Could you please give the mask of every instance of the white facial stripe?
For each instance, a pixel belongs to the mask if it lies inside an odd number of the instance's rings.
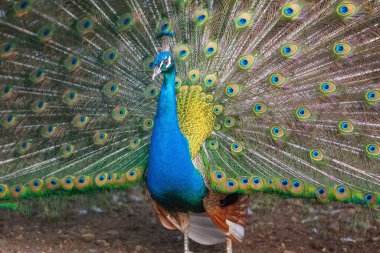
[[[156,76],[160,74],[161,72],[161,68],[159,67],[155,67],[154,70],[152,77],[152,80],[155,80]]]
[[[169,55],[168,60],[168,62],[166,66],[166,68],[170,68],[169,67],[171,64],[171,58]]]
[[[152,80],[155,80],[156,76],[157,76],[162,72],[162,68],[164,61],[161,61],[160,65],[159,67],[155,67],[154,70],[152,77]],[[168,60],[168,62],[165,67],[168,68],[169,68],[169,67],[171,64],[171,58],[169,55]]]

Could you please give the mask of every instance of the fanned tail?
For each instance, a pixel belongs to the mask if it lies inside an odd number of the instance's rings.
[[[38,179],[46,185],[53,179],[72,175],[74,179],[86,175],[91,178],[104,171],[109,174],[126,172],[131,168],[146,168],[151,131],[160,86],[151,82],[153,56],[162,49],[156,34],[162,33],[174,35],[164,43],[165,51],[170,45],[176,58],[178,91],[183,86],[202,86],[206,102],[212,102],[216,119],[212,135],[200,149],[213,189],[226,193],[248,193],[259,191],[325,200],[330,199],[376,206],[380,203],[379,188],[380,183],[379,168],[380,147],[379,132],[380,79],[379,44],[380,9],[376,1],[296,1],[290,2],[273,0],[257,1],[158,1],[141,2],[134,0],[118,1],[91,0],[69,1],[3,1],[0,6],[0,56],[1,60],[0,81],[1,122],[0,135],[0,181],[10,189]],[[191,114],[183,117],[196,120],[186,106],[182,110]],[[201,138],[195,138],[198,148],[205,135]]]
[[[147,164],[149,144],[156,103],[155,97],[150,88],[150,69],[146,59],[157,51],[157,42],[154,37],[154,28],[149,24],[144,23],[149,12],[142,12],[139,4],[131,1],[128,5],[116,0],[111,3],[103,1],[61,1],[57,2],[45,1],[4,1],[0,6],[0,57],[1,61],[0,80],[1,123],[0,134],[1,199],[48,194],[54,189],[64,190],[98,187],[99,174],[105,176],[106,188],[128,184],[143,175]],[[131,170],[137,173],[131,175]]]

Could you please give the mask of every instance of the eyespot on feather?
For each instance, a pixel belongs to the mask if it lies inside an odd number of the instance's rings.
[[[8,186],[4,184],[0,184],[0,199],[1,199],[7,196],[9,192]]]
[[[113,108],[112,115],[112,117],[117,121],[123,121],[128,114],[128,111],[126,107],[122,105],[118,105],[120,106],[116,106],[114,110]]]
[[[353,48],[352,47],[350,44],[343,42],[336,42],[338,43],[334,43],[333,47],[333,51],[334,55],[338,56],[339,57],[344,57],[350,54],[351,53]]]
[[[29,189],[33,192],[41,192],[42,189],[44,185],[42,180],[40,179],[34,178],[36,179],[32,179],[29,183]]]
[[[282,6],[281,11],[282,18],[283,17],[287,19],[292,20],[296,19],[299,15],[301,11],[302,7],[299,3],[293,2],[289,3],[288,3]]]
[[[0,100],[2,99],[6,99],[11,97],[13,93],[14,89],[13,85],[8,84],[4,84],[0,86]]]
[[[68,143],[64,144],[63,143],[61,150],[64,157],[68,157],[72,155],[75,149],[74,146]]]
[[[20,154],[24,154],[30,150],[31,146],[31,145],[30,141],[24,140],[22,140],[18,142],[17,147],[17,152]]]
[[[33,112],[37,113],[41,113],[42,112],[46,109],[47,104],[43,99],[39,99],[35,101],[34,101],[31,107]]]
[[[17,184],[17,185],[12,186],[10,191],[13,198],[19,198],[23,196],[25,192],[26,188],[22,185]]]
[[[146,89],[145,94],[148,99],[152,99],[156,98],[159,94],[159,90],[157,86],[152,84],[153,85],[149,85]]]
[[[29,80],[34,84],[39,84],[43,82],[45,80],[46,76],[46,72],[45,70],[40,68],[35,68],[29,75]]]
[[[103,186],[107,185],[108,181],[108,174],[106,173],[101,173],[97,175],[94,180],[95,185],[99,187],[103,187]]]
[[[222,105],[220,104],[216,104],[218,105],[214,105],[213,108],[213,113],[217,116],[221,115],[224,109]]]
[[[65,59],[64,64],[67,70],[71,72],[75,71],[76,69],[80,67],[81,63],[81,60],[79,56],[75,55],[70,55]]]
[[[318,200],[322,202],[326,201],[328,198],[328,190],[326,188],[322,187],[317,187],[314,192],[317,199]]]
[[[111,97],[112,97],[118,93],[119,89],[119,85],[118,83],[114,81],[109,81],[111,82],[107,82],[103,87],[103,92],[106,96]]]
[[[45,125],[42,129],[41,131],[41,135],[46,138],[48,138],[54,136],[54,133],[55,135],[57,129],[55,125],[48,124],[50,125]]]
[[[62,178],[60,182],[62,189],[66,190],[68,191],[73,189],[74,185],[74,179],[76,179],[72,176],[66,176]]]
[[[214,100],[214,96],[211,94],[207,94],[205,98],[205,101],[208,103],[212,103]]]
[[[193,18],[193,22],[194,22],[196,26],[202,26],[206,24],[206,23],[210,18],[210,14],[208,10],[206,9],[198,9],[194,14]]]
[[[186,45],[178,45],[174,51],[174,54],[177,60],[182,61],[186,61],[190,55],[191,53],[190,48]]]
[[[209,168],[209,172],[210,176],[216,171],[221,171],[221,168],[219,166],[215,165],[211,165]]]
[[[181,78],[177,77],[175,79],[175,89],[178,90],[179,90],[183,83],[183,80]]]
[[[277,180],[277,186],[279,190],[283,191],[287,191],[291,188],[292,184],[292,182],[288,179],[282,178],[284,179],[281,179]]]
[[[75,127],[80,128],[84,128],[82,127],[86,126],[89,121],[90,118],[87,116],[81,114],[77,114],[72,121],[72,123]]]
[[[291,183],[290,190],[291,192],[296,195],[303,193],[304,189],[304,185],[301,181],[297,180],[295,180]]]
[[[277,88],[282,88],[284,86],[287,81],[287,79],[283,74],[279,73],[273,73],[269,78],[269,83],[273,86]]]
[[[206,88],[210,88],[214,86],[215,86],[218,81],[218,78],[216,74],[210,74],[208,75],[203,79],[203,83]]]
[[[362,198],[365,204],[369,205],[367,206],[372,206],[376,205],[377,200],[377,196],[375,194],[368,192],[364,194],[363,194]]]
[[[227,180],[226,177],[225,173],[223,171],[217,170],[218,171],[213,171],[211,174],[211,180],[215,183],[222,183],[226,181]]]
[[[300,49],[300,46],[297,44],[293,42],[289,42],[287,43],[286,43],[280,47],[280,53],[282,57],[286,58],[290,58],[294,56],[299,53]]]
[[[347,120],[343,120],[343,121],[338,122],[337,129],[339,134],[341,134],[343,136],[350,135],[354,133],[354,126],[351,122]]]
[[[368,158],[373,159],[379,159],[380,157],[380,148],[379,144],[375,143],[370,143],[365,146],[365,151]]]
[[[337,15],[342,18],[347,18],[352,16],[358,11],[358,7],[353,3],[348,1],[344,1],[337,6],[336,11]]]
[[[324,82],[319,85],[319,90],[323,96],[329,96],[336,91],[336,87],[335,83],[328,81]]]
[[[229,192],[227,193],[232,193],[236,191],[237,190],[239,186],[238,182],[234,179],[233,178],[229,178],[224,181],[224,187],[225,191]]]
[[[149,118],[143,120],[143,125],[142,123],[143,130],[147,131],[153,128],[154,124],[154,120]]]
[[[37,32],[37,37],[43,42],[48,42],[53,38],[55,30],[53,26],[48,24],[49,25],[45,25],[39,28]]]
[[[256,102],[253,106],[253,113],[254,113],[256,117],[260,117],[262,116],[267,112],[268,108],[266,104],[262,102]]]
[[[108,138],[108,133],[107,133],[104,131],[98,131],[94,134],[93,139],[93,143],[97,145],[101,145],[105,144]]]
[[[207,43],[204,49],[204,53],[207,58],[209,58],[215,56],[215,55],[218,51],[218,43],[217,43],[213,41],[212,41],[208,43]]]
[[[338,185],[334,187],[334,195],[337,200],[342,201],[343,201],[349,198],[350,196],[350,191],[346,186],[342,185]]]
[[[243,149],[243,147],[241,143],[235,142],[231,144],[230,147],[231,152],[235,155],[237,155],[241,153],[242,153]]]
[[[51,177],[45,180],[45,187],[49,190],[54,190],[59,188],[60,186],[60,179],[59,179],[55,177]]]
[[[213,128],[215,131],[220,131],[222,127],[220,123],[215,122]]]
[[[300,107],[296,109],[295,113],[296,119],[300,122],[302,122],[311,118],[311,114],[310,110],[306,107]]]
[[[244,176],[241,176],[238,181],[239,182],[238,185],[239,187],[238,188],[242,190],[245,190],[249,189],[250,185],[250,181],[248,177]]]
[[[89,18],[85,17],[79,20],[78,21],[75,26],[77,31],[83,36],[90,32],[94,29],[94,22]]]
[[[78,102],[79,98],[79,94],[74,90],[70,89],[66,91],[63,96],[63,102],[68,105],[71,106],[73,106]]]
[[[156,30],[156,35],[159,39],[160,38],[164,36],[168,36],[173,37],[174,35],[172,23],[168,18],[163,18],[157,23]]]
[[[143,61],[144,63],[144,70],[148,72],[152,72],[154,70],[154,66],[153,63],[155,58],[152,56],[149,56],[145,57]]]
[[[249,12],[245,12],[241,13],[234,19],[235,27],[238,29],[243,29],[249,26],[251,22],[252,16]]]
[[[365,96],[365,100],[368,105],[373,106],[378,103],[380,102],[380,90],[370,90],[366,92],[364,98]]]
[[[130,140],[130,145],[129,143],[130,148],[135,149],[139,147],[141,143],[141,139],[139,138],[132,138],[134,139]]]
[[[219,148],[219,144],[217,140],[211,140],[207,141],[207,146],[209,150],[217,150]]]
[[[313,163],[317,163],[321,162],[324,158],[324,154],[322,150],[318,149],[311,149],[309,152],[309,157],[311,162]]]
[[[126,180],[126,175],[123,173],[113,173],[112,176],[112,180],[113,184],[117,185],[121,185],[126,183],[127,179]]]
[[[132,183],[136,182],[141,179],[143,171],[144,170],[140,167],[135,167],[137,168],[132,168],[127,171],[126,176],[127,181]]]
[[[252,54],[246,54],[239,58],[237,63],[238,67],[242,70],[250,70],[253,66],[256,60],[256,56],[255,56]]]
[[[1,44],[0,45],[0,59],[7,59],[14,55],[15,51],[16,48],[14,43],[12,42],[5,42]]]
[[[82,190],[90,186],[92,183],[91,179],[87,176],[81,175],[83,176],[77,176],[74,180],[74,185],[76,189],[81,190]]]
[[[195,69],[188,72],[188,77],[190,81],[194,83],[198,81],[199,79],[200,73],[198,69]]]
[[[235,97],[239,94],[240,90],[240,89],[239,85],[235,84],[230,84],[228,85],[227,85],[225,89],[225,93],[227,96],[227,97],[231,98]]]
[[[119,56],[118,52],[113,48],[111,48],[105,51],[104,51],[101,57],[103,63],[109,65],[110,65],[114,64],[117,60]]]
[[[25,1],[18,1],[13,4],[13,9],[17,17],[21,17],[27,14],[30,10],[32,5],[32,1],[28,0],[23,0]]]
[[[135,18],[129,13],[125,13],[117,17],[117,24],[118,28],[120,31],[124,31],[130,28],[134,25],[135,22]]]
[[[285,137],[286,133],[284,129],[280,126],[274,126],[270,128],[270,134],[272,139],[276,141],[280,139],[283,139]]]
[[[0,124],[6,129],[7,129],[14,126],[17,122],[17,117],[13,114],[5,114],[1,116]]]
[[[260,177],[256,176],[252,176],[249,181],[250,185],[251,188],[255,190],[261,190],[263,187],[263,181]]]
[[[236,125],[236,121],[235,118],[234,118],[230,116],[229,116],[225,118],[224,123],[224,127],[227,128],[231,128],[235,126]]]

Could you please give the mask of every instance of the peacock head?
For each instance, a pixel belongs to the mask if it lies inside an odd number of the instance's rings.
[[[174,70],[174,63],[173,58],[170,52],[166,51],[165,51],[158,54],[153,62],[154,71],[152,77],[153,81],[160,73],[167,73]]]

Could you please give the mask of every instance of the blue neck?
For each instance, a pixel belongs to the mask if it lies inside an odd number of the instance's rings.
[[[204,211],[203,202],[203,198],[207,191],[202,177],[193,164],[190,155],[189,143],[180,130],[177,114],[175,87],[175,82],[176,72],[174,68],[170,72],[165,73],[159,99],[157,113],[155,118],[150,148],[149,165],[146,175],[147,185],[153,199],[168,210],[189,211],[200,212]]]
[[[167,123],[162,126],[165,130],[167,127],[174,128],[172,127],[179,128],[176,105],[175,84],[176,71],[174,67],[171,71],[164,74],[164,78],[161,89],[156,117],[156,121],[161,120]]]

